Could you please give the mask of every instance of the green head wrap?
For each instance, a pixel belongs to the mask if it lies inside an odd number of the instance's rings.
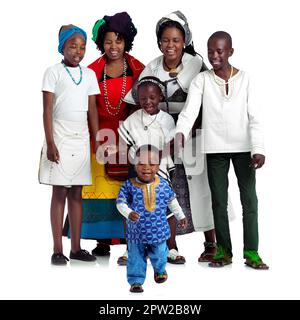
[[[101,19],[97,21],[96,22],[92,30],[92,36],[93,34],[92,39],[95,43],[96,42],[98,34],[98,31],[100,27],[106,23],[107,22],[103,19]]]

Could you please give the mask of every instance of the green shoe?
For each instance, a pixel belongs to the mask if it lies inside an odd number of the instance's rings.
[[[253,250],[245,250],[244,253],[244,258],[246,259],[245,264],[250,267],[254,269],[264,270],[268,270],[269,268],[269,266],[264,263],[260,257],[257,251]]]
[[[214,257],[213,258],[212,262],[209,263],[209,267],[213,267],[216,268],[225,266],[232,263],[232,256],[227,254],[225,250],[222,246],[218,246],[217,249],[217,251]]]

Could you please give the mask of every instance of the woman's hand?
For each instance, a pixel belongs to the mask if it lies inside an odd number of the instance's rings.
[[[180,151],[183,147],[184,149],[184,136],[181,132],[177,132],[179,133],[176,133],[174,140],[175,150],[176,150]]]
[[[186,229],[187,227],[188,222],[186,217],[184,218],[179,221],[180,225],[183,229]]]
[[[118,151],[118,147],[115,145],[107,145],[105,148],[105,156],[108,157],[109,157],[117,153]]]

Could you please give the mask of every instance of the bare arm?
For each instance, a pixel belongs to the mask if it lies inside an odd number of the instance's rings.
[[[190,85],[188,93],[187,100],[184,107],[180,113],[178,119],[176,126],[175,145],[176,143],[179,151],[184,145],[185,140],[187,139],[192,128],[199,114],[200,107],[202,103],[202,99],[204,84],[204,78],[202,73],[199,73],[192,81]]]
[[[45,135],[47,146],[47,157],[50,161],[58,163],[59,161],[59,153],[55,144],[53,136],[53,116],[52,118],[53,109],[54,93],[43,91],[43,119]]]
[[[99,131],[99,124],[98,113],[96,105],[96,97],[95,95],[91,95],[90,97],[89,95],[88,108],[88,119],[92,133],[92,137],[94,144],[94,152],[96,152],[99,145],[99,143],[100,142],[96,141],[97,132]]]

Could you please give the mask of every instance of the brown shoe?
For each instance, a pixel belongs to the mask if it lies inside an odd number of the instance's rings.
[[[128,255],[128,251],[126,250],[124,254],[118,258],[117,263],[117,264],[121,266],[125,266],[127,265]]]
[[[168,255],[167,262],[173,264],[184,264],[186,261],[184,257],[180,255],[179,254],[177,250],[175,249],[170,249]]]
[[[200,256],[198,259],[198,262],[209,262],[213,261],[213,258],[216,253],[217,249],[217,246],[215,242],[204,242],[204,246],[205,250],[204,251]]]
[[[156,283],[161,283],[165,282],[168,278],[167,272],[166,271],[162,273],[155,273],[154,275],[154,279]]]
[[[141,284],[133,284],[132,286],[131,284],[130,291],[131,292],[136,293],[140,293],[144,291]]]

